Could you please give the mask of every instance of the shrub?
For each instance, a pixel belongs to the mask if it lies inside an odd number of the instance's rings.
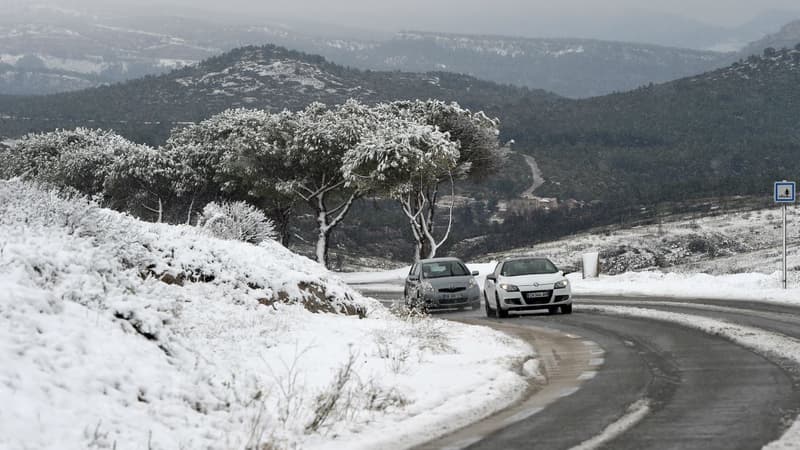
[[[52,132],[26,135],[11,150],[3,151],[7,166],[3,171],[3,176],[20,176],[27,179],[50,183],[59,187],[71,187],[84,194],[93,195],[103,192],[103,183],[114,160],[120,155],[136,149],[138,145],[110,131],[77,128],[73,130],[57,130]]]
[[[269,239],[273,240],[277,238],[273,222],[265,216],[263,212],[241,200],[237,202],[226,202],[219,204],[212,202],[206,205],[200,216],[199,225],[213,236],[221,239],[236,240],[257,244]]]

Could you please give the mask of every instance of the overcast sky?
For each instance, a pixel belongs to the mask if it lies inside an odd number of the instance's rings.
[[[476,34],[496,34],[535,37],[574,37],[637,41],[699,48],[726,39],[727,30],[771,12],[770,20],[761,20],[756,33],[732,38],[749,40],[777,31],[776,27],[800,16],[800,0],[481,0],[0,0],[0,12],[3,4],[49,3],[68,8],[106,10],[134,9],[145,14],[172,14],[202,10],[242,16],[250,21],[261,20],[273,22],[301,19],[308,21],[379,31],[394,32],[401,30],[437,31]],[[796,13],[775,15],[774,11],[792,11]],[[694,21],[712,25],[717,29],[697,25]],[[204,14],[214,20],[223,14]],[[669,14],[672,18],[658,18],[656,14]]]
[[[555,18],[569,17],[574,15],[603,17],[623,14],[632,11],[668,13],[723,26],[732,26],[740,24],[769,9],[796,10],[800,8],[797,0],[668,0],[654,1],[632,0],[290,0],[51,0],[52,3],[68,5],[93,4],[108,7],[112,5],[134,5],[138,7],[160,5],[191,7],[211,10],[268,13],[296,16],[307,16],[314,19],[341,22],[347,21],[349,25],[360,24],[366,27],[380,27],[387,26],[406,28],[418,21],[447,23],[468,17],[487,17],[494,21],[504,18],[514,22],[521,17],[536,18],[546,17]],[[0,0],[1,4],[13,0]]]

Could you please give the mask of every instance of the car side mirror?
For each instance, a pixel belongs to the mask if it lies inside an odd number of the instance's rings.
[[[492,281],[496,281],[496,276],[492,274],[493,275],[488,275],[486,276],[486,280]]]
[[[473,276],[477,276],[479,275],[479,271],[472,271],[471,274]]]
[[[420,279],[418,275],[411,275],[407,278],[411,281],[419,281],[419,279]]]

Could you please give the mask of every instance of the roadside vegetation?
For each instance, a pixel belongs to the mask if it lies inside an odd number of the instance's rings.
[[[453,195],[455,180],[477,180],[493,172],[500,164],[498,121],[449,103],[434,100],[380,104],[372,107],[352,100],[332,108],[317,102],[300,111],[274,113],[253,109],[231,109],[198,123],[175,129],[163,147],[156,148],[132,142],[112,132],[80,128],[25,136],[11,149],[3,150],[5,176],[15,176],[72,189],[117,209],[158,222],[191,223],[214,202],[245,202],[262,211],[284,243],[288,241],[291,222],[295,219],[297,204],[304,204],[315,216],[315,256],[318,262],[327,266],[331,234],[347,216],[355,200],[366,195],[379,196],[400,204],[414,239],[415,258],[432,257],[451,234],[454,204],[449,204],[447,224],[441,228],[435,220],[442,186],[447,186]],[[216,221],[201,217],[210,228]]]

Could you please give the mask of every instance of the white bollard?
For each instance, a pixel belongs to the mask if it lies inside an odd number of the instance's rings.
[[[589,278],[597,278],[599,275],[599,252],[590,252],[582,255],[582,274],[584,279]]]

